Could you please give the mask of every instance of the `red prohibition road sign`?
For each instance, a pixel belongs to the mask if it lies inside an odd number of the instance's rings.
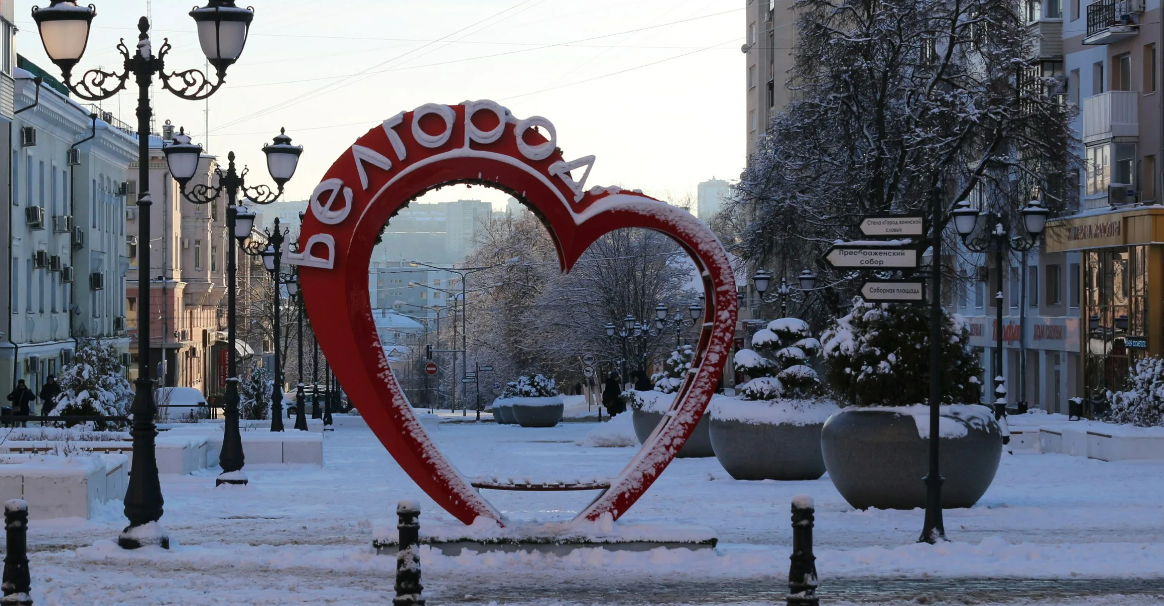
[[[438,371],[437,363],[433,362],[428,362],[425,368],[425,372],[429,375],[436,375]]]

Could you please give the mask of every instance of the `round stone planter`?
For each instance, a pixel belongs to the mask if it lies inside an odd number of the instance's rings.
[[[829,418],[821,432],[821,449],[829,477],[845,500],[855,508],[902,509],[925,508],[926,488],[922,479],[928,474],[928,406],[866,409],[849,408]],[[941,419],[940,472],[944,480],[942,487],[942,505],[944,509],[972,507],[988,489],[994,478],[1001,458],[1002,446],[1001,430],[988,407],[975,405],[942,406]]]
[[[499,400],[494,403],[492,410],[495,422],[499,424],[515,424],[516,421],[513,415],[511,400]]]
[[[827,418],[838,411],[838,407],[830,402],[746,401],[723,399],[714,402],[709,411],[710,420],[709,437],[717,460],[735,480],[772,480],[791,481],[816,480],[824,475],[826,469],[820,446],[822,429]]]
[[[677,458],[701,458],[714,456],[709,433],[709,416],[705,414],[696,426],[695,430],[677,454]],[[663,413],[640,410],[632,410],[632,420],[636,436],[641,444],[645,443],[651,434],[663,419]]]
[[[564,411],[564,404],[560,396],[531,398],[515,398],[511,400],[511,411],[515,422],[523,427],[554,427],[561,421]]]

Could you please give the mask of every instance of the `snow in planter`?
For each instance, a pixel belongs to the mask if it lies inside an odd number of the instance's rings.
[[[1119,424],[1127,424],[1143,427],[1151,427],[1164,426],[1164,359],[1157,357],[1150,357],[1137,361],[1128,379],[1126,390],[1112,393],[1108,392],[1111,403],[1110,421]]]
[[[622,396],[630,409],[644,412],[665,413],[669,411],[674,399],[673,395],[655,391],[644,391],[629,390],[622,392]]]
[[[820,381],[816,372],[808,365],[811,357],[820,351],[819,341],[812,338],[808,324],[798,318],[782,318],[770,322],[767,327],[756,332],[752,339],[752,349],[741,349],[735,356],[735,370],[751,379],[737,389],[745,400],[773,400],[784,397],[793,398],[811,397],[819,393]]]
[[[831,389],[848,404],[862,406],[904,406],[928,401],[930,371],[929,360],[930,312],[928,306],[872,304],[856,298],[851,313],[836,319],[823,336],[823,354],[829,362],[827,380]],[[953,316],[943,311],[941,339],[941,394],[943,403],[969,403],[981,401],[980,384],[976,379],[982,372],[978,359],[970,349],[968,328],[959,316]]]
[[[654,390],[660,392],[668,394],[676,393],[692,367],[695,355],[693,347],[689,345],[684,345],[673,351],[664,364],[664,369],[650,378],[654,384]]]
[[[555,380],[540,374],[531,375],[523,375],[516,380],[508,383],[501,397],[506,399],[523,398],[533,398],[552,397],[558,394]]]
[[[841,410],[834,402],[822,399],[778,399],[749,401],[736,398],[715,397],[709,407],[709,413],[715,421],[734,421],[755,425],[793,425],[798,426],[823,424],[829,417]]]
[[[123,376],[124,368],[121,364],[120,352],[112,342],[97,340],[79,340],[72,363],[64,366],[57,377],[61,392],[49,416],[122,416],[127,414],[134,397],[129,381]]]

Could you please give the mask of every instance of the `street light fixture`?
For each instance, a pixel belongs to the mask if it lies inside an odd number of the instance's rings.
[[[693,322],[696,321],[704,315],[704,311],[702,306],[697,304],[693,304],[688,307],[690,317]]]
[[[241,56],[254,10],[238,8],[232,0],[210,0],[207,6],[190,12],[197,25],[200,42],[209,62],[215,66],[217,77],[213,82],[207,74],[197,69],[166,73],[165,58],[173,47],[164,40],[155,57],[149,34],[150,22],[145,16],[138,20],[139,37],[133,52],[122,42],[116,46],[123,59],[123,70],[114,72],[99,68],[87,71],[75,81],[72,72],[85,53],[96,9],[93,5],[82,7],[74,0],[52,0],[48,8],[33,7],[32,16],[37,25],[46,54],[61,71],[63,85],[80,100],[98,102],[111,98],[126,88],[132,75],[138,90],[137,106],[139,241],[143,243],[138,248],[138,348],[139,370],[132,408],[133,461],[124,503],[124,512],[130,523],[117,541],[120,546],[129,550],[154,544],[167,549],[170,541],[161,527],[149,533],[142,528],[161,520],[164,505],[155,455],[156,413],[151,375],[151,307],[148,278],[143,275],[151,266],[150,241],[152,199],[150,195],[150,127],[153,116],[150,92],[156,78],[164,88],[180,98],[194,101],[207,99],[223,85],[227,68]]]
[[[199,183],[188,190],[187,186],[196,172],[202,151],[201,146],[193,144],[181,128],[179,135],[163,148],[171,174],[179,183],[179,190],[185,199],[194,204],[209,204],[227,193],[227,229],[230,233],[227,255],[228,314],[228,363],[225,400],[224,440],[219,460],[223,471],[215,484],[247,484],[247,479],[241,472],[245,462],[239,426],[240,406],[237,371],[237,256],[236,247],[240,247],[245,254],[255,255],[245,244],[251,236],[257,214],[250,207],[239,205],[239,194],[248,202],[265,205],[272,203],[281,197],[287,180],[282,172],[276,180],[279,189],[273,190],[266,185],[246,186],[247,168],[237,169],[234,152],[229,152],[227,170],[223,171],[221,166],[216,166],[217,187]],[[289,139],[282,130],[277,142],[282,138],[289,144]]]
[[[753,277],[753,283],[756,290],[761,296],[767,291],[770,285],[772,278],[771,274],[764,270],[759,270]]]
[[[623,320],[623,324],[626,330],[630,331],[634,328],[637,323],[635,318],[632,314],[628,314]]]
[[[656,306],[656,318],[661,321],[666,320],[669,314],[669,311],[667,306],[661,303]]]
[[[977,212],[964,201],[959,203],[952,212],[956,229],[966,248],[972,252],[983,253],[994,250],[997,276],[996,305],[996,351],[994,363],[994,375],[996,380],[994,408],[996,419],[1006,415],[1007,389],[1003,373],[1004,369],[1003,335],[1004,331],[1003,300],[1003,259],[1007,251],[1026,252],[1035,247],[1044,230],[1049,211],[1036,200],[1030,202],[1021,212],[1027,237],[1011,238],[1005,218],[999,213],[991,211]],[[972,237],[977,232],[977,237]]]
[[[607,323],[605,327],[606,332],[608,337],[613,337],[616,329],[614,323]]]
[[[816,284],[817,276],[807,269],[802,271],[799,277],[800,287],[802,291],[810,291],[814,289]]]

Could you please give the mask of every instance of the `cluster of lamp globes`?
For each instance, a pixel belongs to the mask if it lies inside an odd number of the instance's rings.
[[[639,323],[633,314],[628,314],[623,320],[623,324],[625,331],[622,335],[632,334],[636,331],[647,332],[646,325]],[[669,308],[664,304],[660,303],[655,309],[656,313],[656,327],[661,331],[666,325],[669,314]],[[704,313],[702,305],[693,304],[688,307],[689,316],[693,322],[697,321]],[[611,338],[615,335],[617,328],[614,323],[608,323],[605,327],[606,334]]]
[[[96,14],[96,6],[79,6],[75,0],[52,0],[50,7],[33,7],[32,15],[37,24],[46,54],[63,72],[67,81],[86,50],[92,22]],[[215,67],[221,78],[227,68],[238,60],[245,46],[253,16],[253,9],[236,7],[234,0],[209,0],[206,6],[192,9],[190,15],[196,23],[200,45],[209,63]],[[281,191],[294,174],[304,147],[292,145],[291,138],[282,131],[271,144],[263,145],[269,172]],[[203,150],[201,145],[193,144],[183,132],[163,148],[171,175],[184,188],[195,176]],[[256,214],[246,206],[233,207],[235,218],[234,236],[241,242],[250,237]],[[269,246],[263,254],[264,263],[269,271],[274,271],[275,250]]]

